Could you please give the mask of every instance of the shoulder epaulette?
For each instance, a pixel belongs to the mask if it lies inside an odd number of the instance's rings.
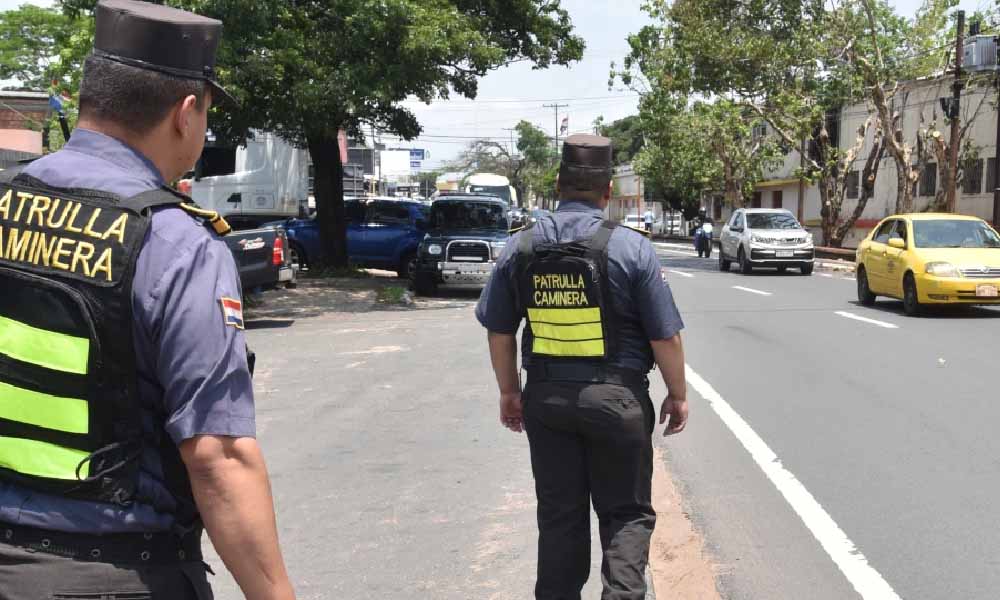
[[[651,232],[644,229],[641,229],[624,224],[620,224],[620,226],[631,230],[641,234],[649,239],[651,236]]]
[[[219,236],[224,236],[230,233],[232,229],[228,222],[215,211],[203,209],[193,204],[187,203],[180,203],[179,207],[188,213],[195,217],[204,220]]]

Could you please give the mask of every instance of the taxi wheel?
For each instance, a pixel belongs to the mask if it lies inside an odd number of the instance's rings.
[[[870,289],[866,271],[862,266],[857,273],[857,293],[859,302],[863,305],[868,307],[873,306],[876,302],[876,296]]]
[[[738,253],[738,261],[740,272],[743,274],[752,274],[753,268],[750,262],[747,258],[744,249],[741,247]]]
[[[907,273],[904,279],[903,286],[903,303],[906,314],[910,316],[919,316],[923,311],[923,307],[919,301],[919,298],[915,280],[912,273]]]

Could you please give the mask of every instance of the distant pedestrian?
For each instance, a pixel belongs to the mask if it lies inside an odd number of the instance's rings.
[[[515,432],[527,431],[538,504],[538,566],[535,596],[539,600],[578,599],[590,572],[590,503],[598,514],[603,551],[602,578],[605,599],[640,600],[646,596],[645,573],[655,516],[651,501],[655,409],[649,396],[647,374],[656,363],[670,392],[661,407],[660,424],[669,420],[665,435],[683,431],[688,415],[681,330],[683,325],[648,234],[603,219],[611,195],[612,153],[610,139],[594,136],[570,136],[564,145],[557,190],[561,201],[558,210],[511,237],[475,310],[478,320],[487,329],[492,363],[500,389],[500,423]],[[522,393],[517,365],[517,331],[525,319],[521,348],[528,381]]]
[[[653,227],[655,220],[655,216],[652,210],[648,209],[644,214],[644,222],[646,231],[652,233]]]

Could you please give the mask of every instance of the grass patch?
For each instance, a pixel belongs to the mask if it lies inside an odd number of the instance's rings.
[[[389,304],[402,304],[406,291],[405,287],[393,286],[389,286],[384,288],[379,289],[376,297],[378,302]]]

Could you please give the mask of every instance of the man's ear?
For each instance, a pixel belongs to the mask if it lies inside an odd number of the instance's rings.
[[[195,124],[195,115],[199,112],[197,96],[189,95],[176,105],[173,122],[176,132],[182,137],[186,137],[191,131]]]
[[[556,195],[559,196],[561,192],[559,175],[557,173],[556,186]]]
[[[604,196],[605,201],[606,200],[610,200],[612,198],[613,192],[613,188],[614,182],[612,181],[610,182],[609,182],[607,190]]]

